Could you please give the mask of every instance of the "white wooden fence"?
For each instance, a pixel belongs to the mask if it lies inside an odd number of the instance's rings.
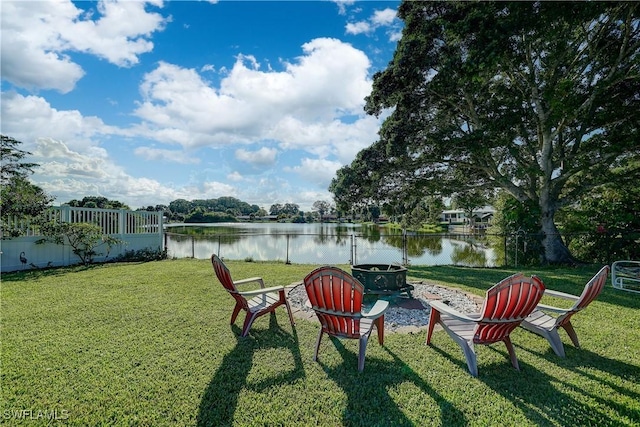
[[[93,258],[97,262],[106,261],[131,250],[135,251],[144,249],[161,250],[163,245],[163,223],[162,212],[157,212],[79,208],[67,206],[49,208],[46,214],[49,221],[76,223],[82,222],[95,224],[102,228],[103,234],[120,239],[123,243],[112,246],[108,253],[106,245],[98,246],[95,251],[99,253]],[[3,237],[0,241],[0,271],[5,272],[53,266],[63,266],[80,263],[79,259],[73,252],[71,246],[49,243],[35,244],[43,238],[37,225],[23,221],[11,220],[4,224],[7,229],[21,229],[23,236],[15,238],[9,238]]]

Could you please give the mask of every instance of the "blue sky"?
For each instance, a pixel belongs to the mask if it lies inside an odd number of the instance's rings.
[[[370,93],[373,74],[388,65],[403,27],[396,14],[399,1],[218,1],[128,1],[124,2],[2,1],[1,6],[1,133],[23,141],[22,148],[33,153],[30,160],[41,164],[31,180],[56,198],[56,205],[86,196],[102,196],[126,203],[133,208],[167,203],[180,197],[189,200],[231,196],[268,209],[274,203],[295,203],[307,211],[316,200],[332,201],[328,186],[338,168],[352,161],[357,152],[375,142],[382,119],[363,114],[364,98]]]

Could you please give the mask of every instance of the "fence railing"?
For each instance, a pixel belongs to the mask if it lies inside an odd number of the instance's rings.
[[[138,211],[88,208],[65,206],[52,207],[43,213],[43,219],[48,222],[65,223],[91,223],[100,227],[104,235],[149,234],[157,234],[162,232],[162,212]],[[18,230],[21,236],[42,236],[38,222],[12,217],[4,221],[3,230]]]
[[[100,227],[103,234],[117,238],[123,242],[95,257],[96,263],[122,255],[127,251],[134,251],[146,249],[159,250],[163,249],[163,212],[158,212],[102,209],[62,206],[49,208],[43,215],[43,220],[61,223],[91,223]],[[44,237],[37,222],[14,218],[10,218],[2,222],[3,233],[1,243],[1,271],[5,272],[39,267],[71,265],[78,261],[70,246],[51,243],[36,244]],[[15,231],[20,237],[11,237]]]

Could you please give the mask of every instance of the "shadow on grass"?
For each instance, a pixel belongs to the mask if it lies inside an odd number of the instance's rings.
[[[277,323],[275,313],[270,313],[269,330],[252,330],[250,335],[244,338],[240,337],[241,331],[239,327],[232,325],[232,329],[237,341],[233,349],[225,355],[220,366],[211,380],[201,400],[197,421],[197,426],[217,426],[234,424],[234,415],[238,402],[238,397],[242,390],[247,389],[257,392],[261,392],[272,387],[280,388],[285,383],[292,383],[305,375],[295,327],[291,333],[281,328]],[[288,371],[275,376],[263,379],[259,382],[248,382],[247,378],[253,365],[254,354],[259,351],[272,348],[283,348],[290,351],[294,360],[294,366]]]
[[[627,397],[629,401],[640,402],[640,369],[636,366],[625,363],[618,360],[607,358],[590,351],[565,345],[566,357],[560,358],[550,349],[544,353],[537,352],[524,347],[517,351],[527,352],[557,365],[561,368],[572,372],[580,377],[578,382],[595,382],[610,389],[612,393],[593,394],[581,389],[576,390],[581,394],[598,403],[599,407],[607,407],[616,412],[622,418],[626,418],[632,421],[631,425],[640,425],[640,412],[636,409],[630,408],[607,398],[613,394]],[[593,424],[606,425],[602,420],[612,418],[610,414],[600,412],[586,417],[582,414],[579,420],[565,419],[560,419],[564,425]],[[543,373],[538,372],[544,379],[556,384],[562,385],[568,389],[576,389],[575,385],[562,378],[552,378]],[[610,425],[619,425],[619,422],[609,421]],[[594,412],[591,404],[589,412]]]
[[[93,270],[105,266],[101,263],[97,263],[93,264],[86,264],[88,265],[79,264],[71,266],[57,267],[53,267],[31,268],[19,271],[10,272],[2,274],[2,281],[9,282],[19,282],[29,280],[35,280],[43,278],[52,277],[63,276],[70,273],[75,273]]]
[[[606,358],[592,352],[565,346],[567,358],[560,358],[550,349],[545,354],[516,345],[518,353],[526,352],[555,364],[561,369],[565,369],[578,376],[571,381],[567,377],[553,376],[519,360],[521,371],[517,371],[510,366],[508,352],[497,345],[485,347],[501,354],[504,358],[505,365],[494,364],[482,367],[478,378],[496,392],[515,404],[529,420],[537,425],[621,425],[621,419],[630,420],[629,425],[640,425],[640,413],[634,408],[627,407],[608,397],[614,395],[626,396],[630,402],[640,402],[640,394],[637,390],[637,386],[640,382],[640,371],[637,366]],[[599,383],[604,392],[600,395],[589,392],[575,385],[588,381]],[[432,349],[455,362],[455,358],[436,347],[431,346]],[[464,370],[468,372],[464,361],[457,364]],[[580,394],[580,400],[576,400],[571,394]],[[524,380],[529,385],[525,388],[520,385]],[[619,415],[615,419],[611,415],[611,410]],[[605,392],[603,387],[610,388],[610,393]],[[618,381],[611,381],[611,377],[616,377]],[[598,375],[601,371],[607,375]]]
[[[622,394],[636,403],[640,397],[637,392],[623,386],[621,384],[638,384],[638,368],[621,362],[604,358],[596,354],[579,350],[584,354],[576,360],[571,360],[570,355],[565,359],[559,358],[550,352],[544,354],[529,352],[552,362],[558,362],[561,367],[572,372],[579,377],[570,374],[565,377],[551,375],[525,363],[520,363],[522,371],[518,373],[529,386],[525,388],[516,385],[499,371],[479,377],[485,384],[515,404],[529,420],[538,425],[596,425],[603,426],[636,425],[640,422],[640,414],[636,409],[625,406],[609,398],[613,394]],[[602,384],[603,394],[595,394],[587,391],[578,384],[593,381]],[[596,374],[601,370],[619,378],[620,383],[614,383]],[[612,412],[617,413],[617,417],[612,417]],[[610,388],[612,392],[606,392],[606,388]],[[579,396],[579,401],[572,396]],[[519,351],[529,351],[524,348]]]
[[[479,368],[479,380],[512,403],[535,425],[561,425],[565,426],[592,425],[604,426],[637,425],[640,420],[640,415],[636,410],[624,406],[612,400],[607,399],[607,394],[595,395],[575,386],[581,379],[571,382],[539,370],[519,359],[520,371],[513,369],[509,361],[508,353],[497,346],[486,346],[486,348],[497,352],[504,356],[504,363],[485,364]],[[560,359],[552,352],[544,354],[529,352],[551,361],[567,361],[563,367],[585,377],[584,381],[596,381],[610,388],[617,393],[627,396],[631,400],[637,402],[640,396],[634,391],[599,377],[591,373],[592,368],[598,370],[606,366],[608,374],[616,376],[630,384],[637,384],[637,367],[603,358],[593,353],[589,353],[578,362],[571,362],[566,359]],[[468,374],[468,370],[464,361],[457,363],[454,357],[438,348],[431,346],[433,350],[445,357],[449,358]],[[618,418],[613,418],[610,411],[616,411]],[[621,425],[621,419],[631,420]],[[573,397],[574,394],[580,395],[579,400]],[[527,383],[527,387],[522,386],[523,381]],[[519,348],[518,352],[527,350]],[[582,362],[588,361],[586,365]]]
[[[403,412],[387,391],[401,384],[409,382],[433,399],[440,408],[440,421],[430,419],[429,424],[452,425],[463,425],[467,424],[464,414],[438,393],[393,352],[386,347],[382,347],[394,359],[391,363],[370,357],[365,360],[365,367],[363,372],[357,372],[357,355],[347,349],[338,338],[330,337],[337,350],[343,359],[343,363],[331,369],[319,359],[319,363],[329,378],[342,389],[347,397],[347,401],[343,416],[343,425],[353,425],[356,419],[358,424],[372,426],[416,426],[415,421],[410,420]]]

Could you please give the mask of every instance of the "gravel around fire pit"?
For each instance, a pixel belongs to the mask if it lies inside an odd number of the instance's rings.
[[[410,282],[414,289],[411,293],[413,300],[402,296],[394,298],[389,308],[385,313],[385,332],[394,332],[405,333],[418,332],[426,327],[429,319],[429,300],[441,300],[446,302],[455,309],[463,313],[470,313],[479,311],[482,299],[477,297],[473,297],[457,290],[423,282]],[[310,306],[306,304],[308,300],[304,286],[300,284],[289,290],[288,299],[296,316],[310,318],[314,317],[314,313]]]

